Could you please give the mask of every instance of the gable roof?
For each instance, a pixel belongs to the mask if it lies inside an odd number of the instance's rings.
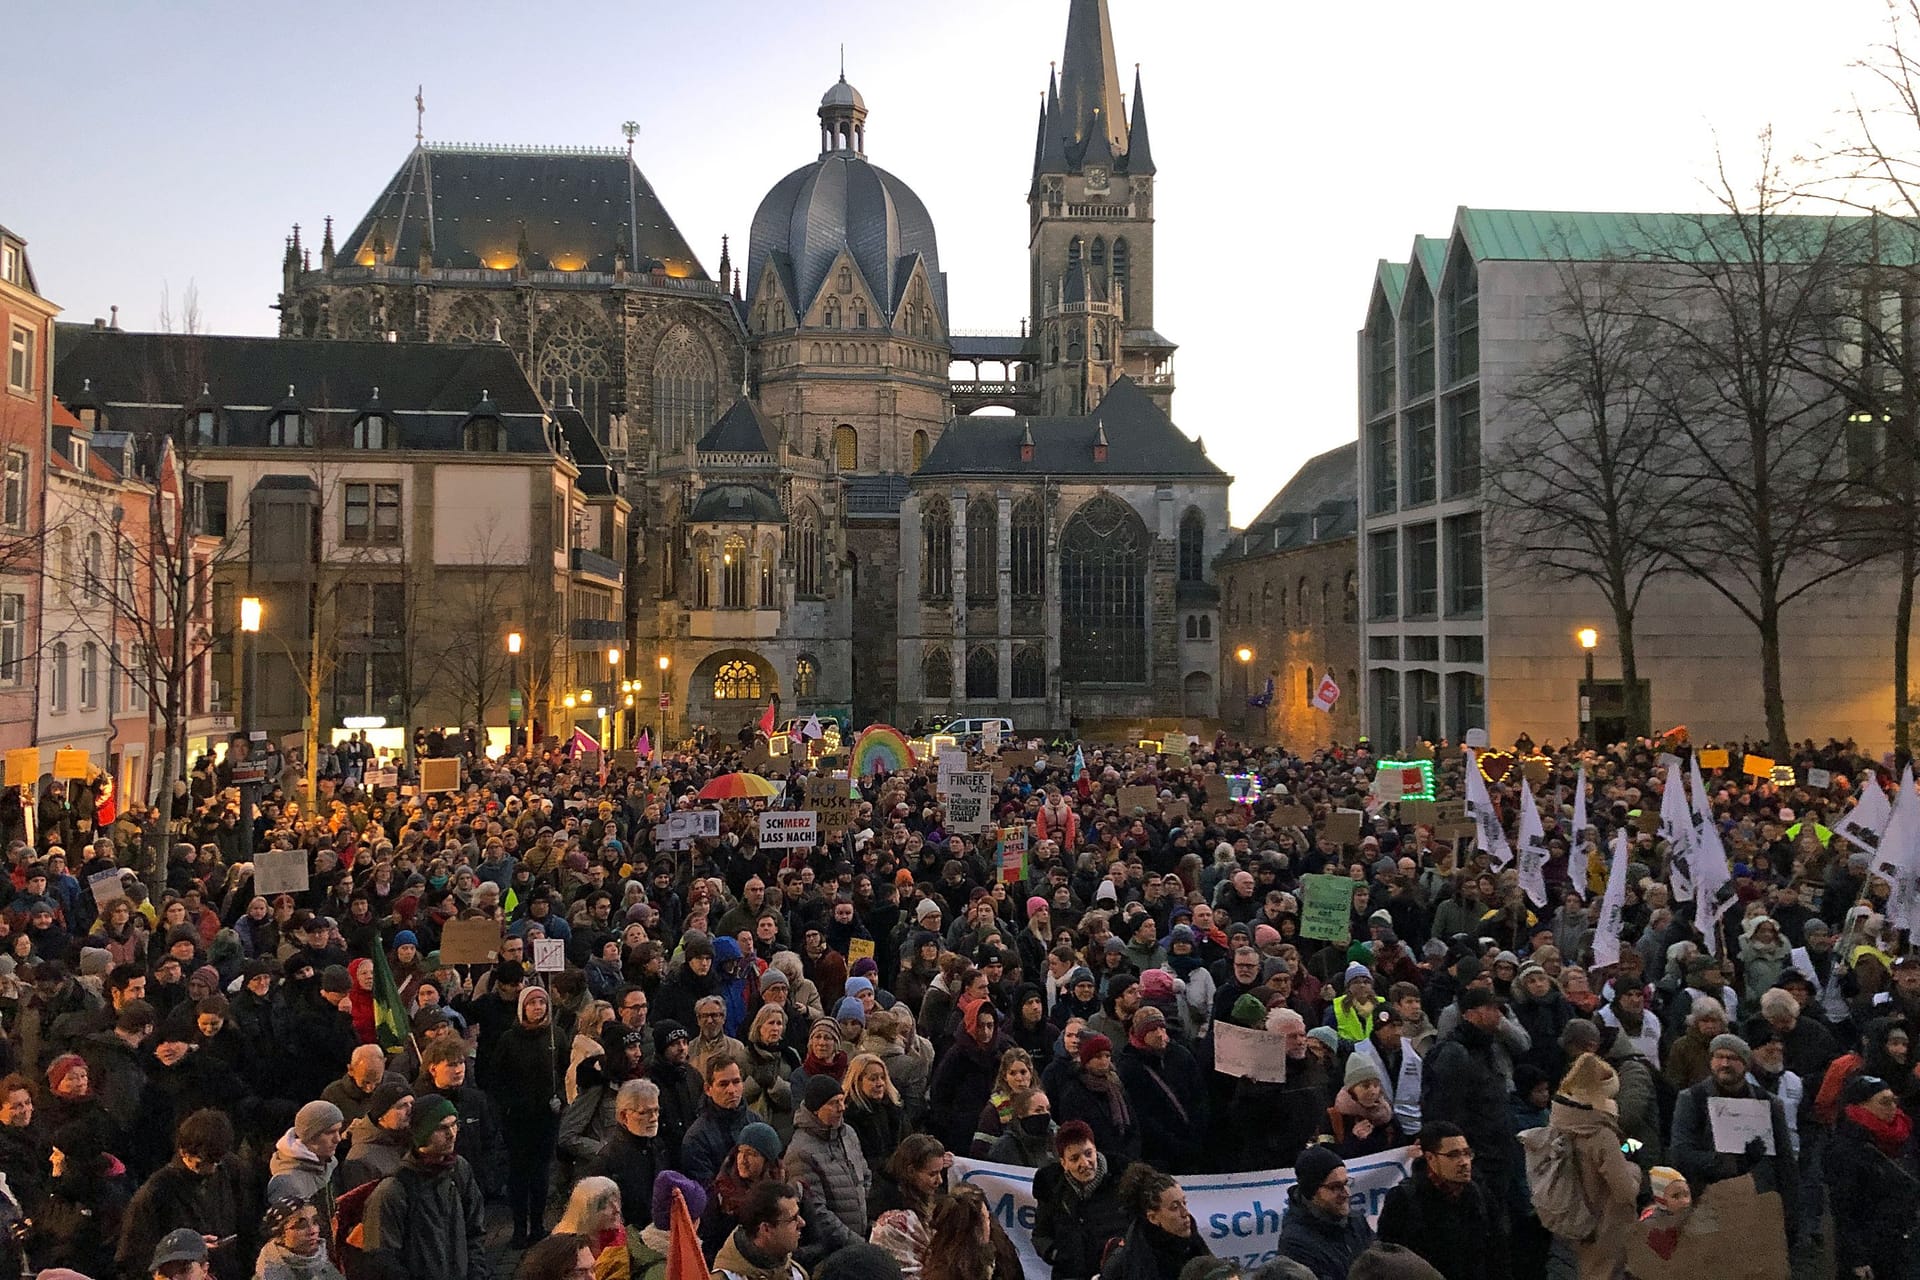
[[[1249,533],[1271,525],[1284,516],[1316,513],[1325,503],[1351,502],[1357,499],[1358,487],[1357,460],[1358,442],[1349,442],[1307,460],[1275,495],[1248,526]]]
[[[1129,376],[1116,381],[1093,412],[1084,416],[967,416],[950,421],[914,478],[942,475],[1080,475],[1190,478],[1225,481],[1230,478],[1208,458],[1198,442],[1186,436]],[[1095,440],[1104,432],[1108,457],[1103,463],[1094,461]],[[1032,462],[1021,461],[1022,443],[1030,434],[1035,456]]]
[[[700,453],[770,453],[765,425],[757,410],[745,396],[737,397],[722,416],[697,442],[696,451]]]

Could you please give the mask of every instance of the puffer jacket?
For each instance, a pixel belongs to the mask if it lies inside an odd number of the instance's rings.
[[[456,1157],[450,1165],[436,1168],[423,1162],[417,1153],[408,1154],[397,1173],[380,1184],[369,1197],[364,1218],[366,1263],[372,1280],[491,1280],[491,1259],[485,1244],[485,1207],[480,1187],[464,1157]]]
[[[1303,1264],[1319,1280],[1345,1280],[1353,1262],[1372,1242],[1373,1234],[1363,1214],[1351,1210],[1342,1221],[1331,1219],[1315,1210],[1299,1196],[1297,1185],[1287,1190],[1287,1205],[1278,1242],[1279,1255]]]
[[[834,1215],[856,1239],[866,1239],[870,1225],[865,1199],[872,1177],[855,1135],[843,1122],[829,1128],[803,1106],[795,1111],[795,1133],[783,1160],[787,1176],[818,1196],[825,1209]]]

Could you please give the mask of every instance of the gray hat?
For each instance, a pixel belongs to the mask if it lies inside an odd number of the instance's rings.
[[[309,1143],[328,1129],[345,1123],[343,1114],[337,1106],[323,1099],[317,1099],[304,1104],[296,1114],[293,1126],[294,1135],[303,1143]]]
[[[1710,1055],[1724,1051],[1732,1052],[1738,1055],[1744,1064],[1751,1064],[1752,1051],[1747,1042],[1739,1036],[1729,1033],[1724,1033],[1714,1037],[1710,1044]]]
[[[181,1227],[168,1232],[157,1244],[148,1271],[155,1274],[167,1265],[183,1262],[206,1262],[209,1256],[208,1247],[201,1234],[189,1228]]]

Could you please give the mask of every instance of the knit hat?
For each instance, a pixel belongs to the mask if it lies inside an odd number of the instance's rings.
[[[1841,1099],[1842,1105],[1849,1106],[1863,1104],[1882,1091],[1891,1088],[1887,1081],[1878,1076],[1862,1071],[1848,1078],[1842,1090]]]
[[[776,987],[791,989],[791,985],[787,975],[778,968],[770,965],[765,972],[758,977],[759,988],[763,994],[770,989]]]
[[[915,917],[917,921],[924,920],[930,916],[942,914],[942,910],[938,902],[930,898],[923,898],[915,908]]]
[[[1596,1053],[1586,1053],[1575,1059],[1562,1079],[1558,1090],[1559,1094],[1575,1102],[1590,1105],[1616,1096],[1618,1091],[1618,1073]]]
[[[1328,1048],[1329,1052],[1337,1054],[1339,1046],[1339,1036],[1335,1029],[1323,1026],[1310,1028],[1307,1034],[1309,1039],[1316,1039],[1320,1041]]]
[[[656,1052],[663,1053],[676,1041],[686,1041],[691,1039],[691,1034],[684,1026],[671,1019],[664,1019],[653,1024],[652,1029]],[[775,972],[770,969],[769,973]]]
[[[1095,1058],[1103,1054],[1111,1055],[1113,1047],[1110,1039],[1100,1033],[1083,1033],[1080,1039],[1078,1054],[1080,1063],[1085,1067]]]
[[[1281,941],[1281,936],[1278,931],[1270,925],[1262,923],[1255,926],[1253,930],[1253,942],[1256,947],[1264,947]]]
[[[454,1104],[442,1095],[433,1094],[424,1096],[417,1102],[411,1120],[409,1133],[412,1144],[416,1149],[424,1148],[431,1140],[436,1129],[447,1118],[458,1114]]]
[[[1074,966],[1067,975],[1064,984],[1065,989],[1069,991],[1075,986],[1082,982],[1093,983],[1095,980],[1090,970],[1083,966]]]
[[[1348,1088],[1365,1081],[1381,1082],[1382,1077],[1379,1070],[1368,1057],[1356,1052],[1348,1058],[1344,1072],[1343,1085]]]
[[[47,1069],[47,1078],[51,1089],[58,1090],[66,1077],[76,1067],[85,1070],[88,1066],[80,1054],[66,1053],[55,1058]]]
[[[80,976],[105,976],[110,972],[112,965],[112,953],[105,948],[83,947],[80,954],[79,972]]]
[[[874,991],[874,984],[870,979],[860,976],[848,977],[842,990],[845,996],[856,997],[861,993]]]
[[[1663,1196],[1670,1187],[1685,1180],[1683,1175],[1677,1170],[1667,1166],[1657,1166],[1649,1170],[1648,1177],[1651,1190],[1656,1197]]]
[[[807,1111],[816,1113],[824,1106],[844,1093],[842,1083],[831,1075],[815,1075],[809,1077],[804,1088],[803,1101]]]
[[[1304,1200],[1316,1194],[1335,1169],[1339,1168],[1343,1162],[1335,1150],[1328,1145],[1312,1145],[1303,1149],[1295,1161],[1294,1169],[1299,1193]]]
[[[1743,1064],[1750,1065],[1752,1052],[1748,1043],[1739,1036],[1729,1033],[1724,1033],[1714,1037],[1709,1046],[1710,1057],[1713,1053],[1725,1051],[1733,1052],[1739,1056]]]
[[[396,950],[401,946],[410,945],[418,947],[418,937],[412,930],[402,930],[394,936],[392,944]]]
[[[1175,994],[1173,974],[1164,969],[1155,968],[1147,970],[1140,975],[1139,982],[1147,999],[1163,999],[1170,998]]]
[[[866,1019],[865,1007],[857,997],[850,995],[843,997],[836,1007],[835,1016],[836,1021],[850,1020],[858,1022],[864,1026]]]
[[[1166,1026],[1166,1018],[1158,1008],[1148,1006],[1137,1011],[1133,1018],[1129,1031],[1129,1043],[1135,1047],[1144,1049],[1146,1045],[1146,1037],[1153,1029]]]
[[[696,1223],[703,1217],[708,1197],[706,1190],[696,1181],[676,1171],[667,1170],[659,1172],[652,1185],[651,1216],[653,1226],[661,1230],[670,1230],[672,1221],[673,1193],[678,1190],[684,1199],[690,1216]]]
[[[1267,1006],[1258,996],[1248,993],[1238,997],[1231,1009],[1230,1020],[1235,1024],[1243,1027],[1264,1028],[1268,1014]]]
[[[1049,912],[1049,906],[1045,898],[1038,896],[1031,896],[1026,903],[1026,913],[1030,919],[1037,912]]]
[[[811,1272],[815,1280],[900,1280],[903,1274],[900,1263],[885,1248],[869,1243],[853,1243],[837,1250]]]
[[[700,957],[714,959],[714,944],[706,933],[696,930],[689,930],[682,937],[682,948],[685,956],[689,959]]]
[[[381,1118],[403,1100],[412,1096],[412,1088],[401,1080],[383,1080],[369,1096],[365,1117],[376,1126]]]
[[[872,956],[865,956],[853,962],[850,972],[852,979],[864,979],[870,982],[878,976],[878,963]],[[848,990],[852,990],[850,981]]]
[[[1191,945],[1196,942],[1196,935],[1194,929],[1189,924],[1176,924],[1170,932],[1170,944],[1185,943]]]
[[[1359,962],[1349,963],[1343,974],[1342,987],[1349,986],[1357,980],[1363,980],[1372,981],[1374,975],[1369,967]]]
[[[1118,892],[1111,880],[1103,879],[1096,888],[1094,899],[1096,903],[1103,901],[1118,903]]]
[[[346,968],[338,965],[328,965],[321,973],[321,991],[336,994],[352,991],[352,981]]]
[[[296,1114],[293,1126],[294,1135],[303,1143],[309,1143],[330,1128],[344,1125],[345,1119],[340,1109],[332,1103],[320,1098],[303,1105]]]
[[[736,1144],[753,1149],[770,1163],[780,1160],[783,1152],[783,1146],[775,1130],[764,1122],[755,1121],[745,1126],[736,1139]],[[814,1077],[819,1080],[825,1077]]]

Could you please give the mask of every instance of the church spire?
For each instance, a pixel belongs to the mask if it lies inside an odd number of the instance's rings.
[[[1104,131],[1110,152],[1119,153],[1126,149],[1127,137],[1107,0],[1071,0],[1059,88],[1063,116],[1054,125],[1075,143],[1086,143],[1095,129]]]
[[[1156,172],[1150,148],[1147,119],[1139,68],[1136,63],[1136,78],[1133,93],[1131,122],[1127,146],[1126,169],[1131,174],[1150,175]]]

